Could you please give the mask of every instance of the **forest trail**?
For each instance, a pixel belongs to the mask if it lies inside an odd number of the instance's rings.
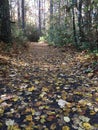
[[[14,53],[9,55],[7,54],[0,54],[0,129],[5,130],[77,130],[98,130],[98,71],[96,65],[94,67],[93,63],[95,63],[95,57],[88,56],[85,52],[77,52],[74,47],[70,46],[60,47],[56,47],[50,46],[44,43],[29,43],[26,51],[25,49],[18,53]],[[90,66],[91,72],[89,69]]]

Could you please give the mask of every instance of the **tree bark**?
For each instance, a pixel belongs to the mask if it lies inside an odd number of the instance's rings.
[[[22,28],[24,32],[25,29],[25,7],[24,9],[25,0],[20,1],[23,3],[21,3],[22,13]]]
[[[11,27],[10,18],[9,5],[9,1],[7,0],[0,0],[0,21],[1,19],[0,27],[1,25],[0,30],[1,30],[0,33],[0,39],[3,41],[8,43],[11,42]]]
[[[82,41],[83,37],[82,22],[82,6],[83,0],[79,0],[79,7],[78,11],[79,15],[78,16],[78,20],[79,32],[79,37],[80,43]]]
[[[50,24],[53,18],[53,0],[50,0]]]
[[[21,23],[21,19],[20,12],[20,0],[17,1],[17,6],[18,18],[18,25],[20,28]]]
[[[41,35],[41,1],[39,0],[39,35]]]
[[[73,24],[73,29],[74,41],[77,48],[78,48],[78,46],[76,34],[76,30],[75,19],[75,15],[74,4],[73,0],[72,1],[73,6],[72,9],[72,15],[73,19],[72,17],[73,21],[72,20]]]

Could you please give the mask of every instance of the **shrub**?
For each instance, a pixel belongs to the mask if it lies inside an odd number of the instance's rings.
[[[37,28],[38,27],[33,26],[35,25],[28,25],[30,24],[26,25],[25,34],[29,41],[33,42],[37,42],[39,38],[39,32]]]
[[[46,38],[49,43],[54,45],[61,46],[62,46],[68,43],[72,43],[73,39],[72,36],[72,32],[68,31],[67,32],[67,28],[65,24],[60,25],[60,27],[58,24],[54,24],[56,25],[53,25],[53,27],[51,26],[47,33]]]
[[[28,39],[27,38],[24,33],[22,29],[20,29],[17,25],[13,25],[12,28],[12,41],[14,41],[18,44],[20,45],[27,42]]]

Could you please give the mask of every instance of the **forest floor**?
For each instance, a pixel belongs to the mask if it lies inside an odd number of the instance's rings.
[[[0,50],[0,130],[98,130],[98,55],[90,54],[86,51],[78,52],[75,48],[71,46],[59,47],[48,46],[47,44],[43,43],[30,43],[25,48],[20,51],[14,48],[9,53],[4,51]]]

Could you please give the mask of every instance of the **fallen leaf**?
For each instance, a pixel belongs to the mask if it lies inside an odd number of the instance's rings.
[[[0,108],[0,116],[2,116],[4,112],[4,109],[2,108]]]
[[[67,126],[63,126],[62,129],[63,130],[69,130],[71,129]]]
[[[27,115],[26,118],[27,121],[32,121],[32,116],[31,115]]]
[[[33,86],[29,88],[28,89],[29,93],[30,92],[35,90],[35,87]]]
[[[70,118],[66,116],[64,118],[65,123],[66,122],[70,122]]]
[[[84,124],[83,122],[83,128],[84,126],[85,130],[90,130],[92,127],[90,124],[85,122]]]
[[[14,120],[10,119],[7,119],[5,123],[7,126],[13,126],[15,124]]]
[[[58,100],[58,104],[61,108],[65,107],[66,101],[62,99],[60,99]]]
[[[51,130],[55,130],[56,128],[56,124],[54,122],[50,127]]]

